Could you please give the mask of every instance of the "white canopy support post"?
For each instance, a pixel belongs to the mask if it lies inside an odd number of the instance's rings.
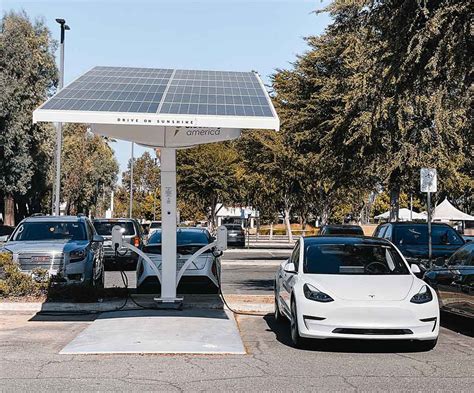
[[[176,208],[176,149],[172,148],[161,148],[161,198],[162,242],[162,275],[161,298],[154,299],[160,302],[167,303],[178,303],[183,300],[176,297],[176,285],[177,281],[176,270],[177,259]]]

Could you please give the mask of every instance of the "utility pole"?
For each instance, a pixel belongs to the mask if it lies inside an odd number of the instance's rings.
[[[134,160],[134,142],[132,142],[131,147],[131,159],[130,178],[130,199],[129,214],[129,218],[132,218],[133,202],[133,180]]]
[[[55,189],[53,193],[55,201],[53,215],[60,215],[60,191],[61,169],[61,162],[62,140],[62,123],[57,123],[56,128],[56,166]],[[65,31],[70,29],[65,20],[59,18],[55,21],[60,24],[61,33],[60,40],[60,58],[59,81],[59,91],[62,90],[64,83],[64,53],[65,35]]]

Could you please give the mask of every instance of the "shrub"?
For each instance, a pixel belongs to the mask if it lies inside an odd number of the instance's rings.
[[[12,259],[11,254],[5,253],[0,253],[0,297],[40,296],[46,294],[49,286],[49,280],[47,276],[47,271],[39,269],[34,270],[32,275],[21,272],[18,265]]]

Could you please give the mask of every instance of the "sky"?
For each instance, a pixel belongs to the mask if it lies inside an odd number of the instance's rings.
[[[269,83],[269,76],[279,68],[289,68],[297,55],[307,50],[303,37],[320,34],[330,22],[328,14],[316,14],[311,11],[324,8],[330,0],[311,0],[135,0],[0,0],[2,12],[25,10],[31,19],[42,18],[52,32],[54,38],[59,39],[59,26],[55,21],[56,17],[65,19],[71,30],[66,32],[65,49],[65,85],[96,65],[239,71],[258,71],[265,83]],[[122,173],[126,168],[131,148],[131,142],[119,141],[112,144]],[[154,154],[150,149],[135,145],[135,158],[147,150]]]

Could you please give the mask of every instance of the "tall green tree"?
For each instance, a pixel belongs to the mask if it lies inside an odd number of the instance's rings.
[[[96,216],[103,216],[109,204],[111,193],[115,186],[119,169],[118,164],[113,151],[104,137],[92,134],[84,124],[68,124],[64,129],[64,134],[62,156],[62,180],[61,196],[66,205],[66,214],[89,213]]]
[[[178,203],[194,204],[199,207],[202,212],[206,214],[210,223],[215,226],[217,222],[216,215],[216,208],[218,203],[233,204],[241,199],[241,181],[242,173],[239,164],[239,153],[232,142],[223,142],[223,143],[200,145],[193,148],[178,151],[177,160],[178,186]]]
[[[57,83],[57,70],[54,57],[56,45],[44,23],[39,20],[32,22],[24,12],[11,12],[4,15],[1,22],[0,49],[0,196],[3,201],[4,219],[5,223],[11,225],[15,224],[15,205],[19,206],[17,217],[40,210],[40,202],[51,188],[48,176],[48,170],[52,157],[53,130],[50,125],[32,124],[32,112],[50,95]]]

